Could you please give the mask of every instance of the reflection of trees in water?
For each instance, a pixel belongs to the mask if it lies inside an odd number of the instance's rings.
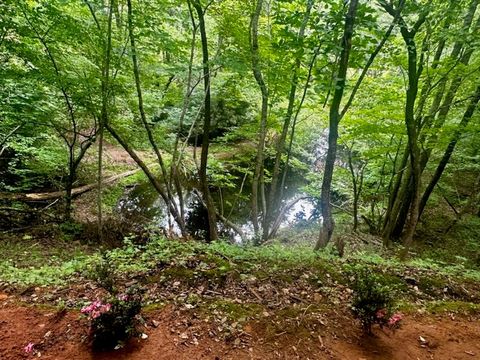
[[[193,199],[188,205],[189,210],[186,215],[186,226],[187,230],[192,237],[199,240],[210,239],[209,235],[208,216],[207,211],[201,202],[197,199]],[[218,233],[220,237],[227,238],[232,238],[233,234],[229,230],[225,228],[221,222],[218,222]]]
[[[166,233],[180,235],[172,219],[168,220],[168,212],[164,203],[150,183],[145,181],[125,189],[125,195],[117,202],[117,210],[124,220],[137,225],[150,223],[160,229],[164,229]],[[232,182],[237,186],[217,187],[212,187],[211,194],[218,210],[230,221],[238,225],[248,237],[253,236],[253,226],[251,221],[249,197],[248,192],[251,187],[248,177],[242,187],[242,181],[246,174],[231,172]],[[185,178],[181,180],[185,187],[183,195],[185,206],[185,223],[187,232],[195,239],[202,240],[209,237],[207,212],[202,203],[193,192],[194,179]],[[319,219],[320,212],[319,205],[313,197],[298,202],[295,206],[285,213],[280,228],[306,228]],[[292,172],[287,180],[283,204],[287,203],[296,197],[305,196],[298,190],[305,183],[300,174]],[[235,232],[218,221],[218,232],[220,237],[234,241],[238,240]],[[240,188],[244,190],[239,193]]]

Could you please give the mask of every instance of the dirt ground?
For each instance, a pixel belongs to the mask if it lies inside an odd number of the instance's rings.
[[[179,360],[210,359],[214,360],[235,359],[356,359],[480,359],[480,319],[471,317],[407,315],[402,327],[394,333],[375,328],[374,336],[363,336],[357,324],[353,323],[347,316],[330,314],[328,326],[319,326],[317,331],[282,331],[275,333],[269,332],[269,319],[243,324],[242,337],[219,337],[214,325],[188,312],[183,312],[170,305],[160,310],[153,310],[143,314],[146,323],[142,331],[149,336],[145,339],[133,339],[124,348],[107,353],[92,353],[88,345],[88,324],[78,311],[58,311],[54,309],[19,305],[0,301],[0,360],[10,360],[36,358],[54,360],[105,360],[112,359],[151,360],[172,359]],[[30,342],[35,343],[33,355],[25,353],[24,347]]]

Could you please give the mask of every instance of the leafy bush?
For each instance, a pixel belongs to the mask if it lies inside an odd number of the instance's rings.
[[[139,314],[141,310],[142,297],[140,289],[136,287],[132,287],[122,294],[118,294],[118,289],[116,285],[117,280],[115,274],[115,263],[106,253],[104,256],[95,263],[90,274],[91,278],[96,281],[98,285],[105,289],[110,295],[104,302],[97,300],[82,308],[81,312],[89,318],[90,322],[90,335],[93,349],[98,350],[111,350],[130,338],[139,334],[137,329],[140,318]]]
[[[114,266],[108,257],[104,255],[101,259],[93,264],[93,267],[88,275],[94,281],[100,286],[112,294],[115,293],[115,281]]]
[[[398,327],[403,315],[394,312],[396,288],[390,284],[386,278],[380,274],[372,272],[371,268],[357,266],[350,269],[351,275],[350,279],[351,283],[350,285],[353,291],[352,305],[351,309],[354,316],[361,321],[364,332],[368,334],[372,334],[372,326],[377,323],[381,327],[385,326],[394,329]]]
[[[132,290],[127,293],[115,297],[113,296],[105,302],[97,300],[82,308],[81,312],[87,316],[91,322],[90,329],[90,335],[92,343],[92,347],[96,350],[111,350],[128,339],[139,334],[137,327],[138,323],[138,315],[141,309],[141,296],[138,290]]]

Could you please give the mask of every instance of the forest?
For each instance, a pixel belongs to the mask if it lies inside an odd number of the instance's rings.
[[[46,358],[52,359],[473,359],[480,354],[480,0],[1,0],[0,5],[0,359]]]

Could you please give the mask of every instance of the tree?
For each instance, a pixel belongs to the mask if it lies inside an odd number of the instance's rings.
[[[202,191],[203,199],[206,205],[208,217],[209,231],[207,240],[213,241],[218,238],[217,230],[216,211],[212,198],[210,194],[209,185],[207,177],[207,167],[209,147],[209,140],[211,124],[211,83],[210,78],[209,55],[204,13],[205,11],[202,7],[200,0],[193,0],[192,4],[196,11],[199,21],[199,27],[201,38],[204,87],[205,94],[204,105],[204,113],[203,132],[202,143],[201,160],[199,172],[200,184]]]

